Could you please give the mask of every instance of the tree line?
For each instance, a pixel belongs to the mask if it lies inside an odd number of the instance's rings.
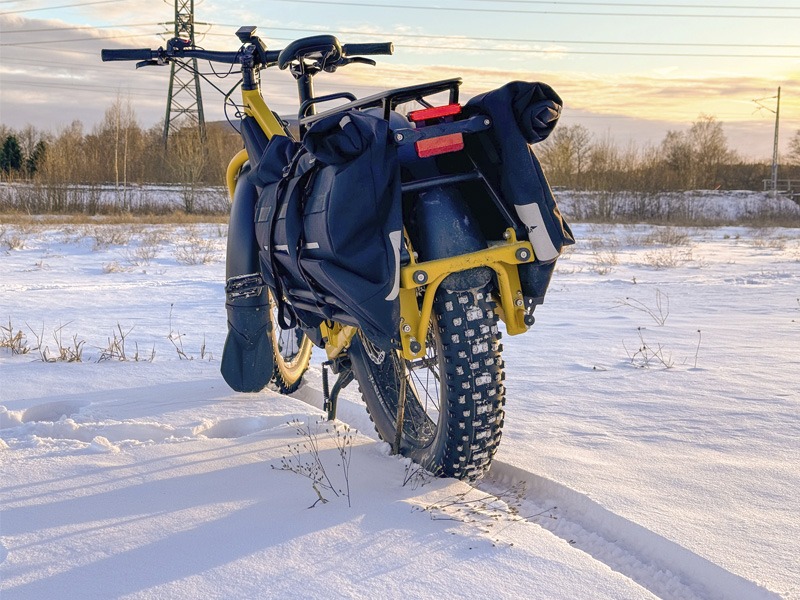
[[[44,185],[113,185],[122,190],[131,184],[174,183],[184,186],[223,185],[227,161],[241,146],[241,139],[228,125],[208,126],[203,140],[197,128],[188,124],[171,134],[169,143],[164,145],[162,125],[144,129],[139,125],[130,102],[119,98],[107,109],[102,120],[88,132],[80,122],[75,122],[55,133],[41,131],[30,125],[18,131],[0,125],[0,176],[6,180],[25,180]],[[659,144],[641,147],[634,144],[620,147],[611,137],[596,137],[581,125],[559,125],[548,140],[533,147],[552,185],[577,190],[654,192],[699,189],[762,189],[763,180],[770,178],[770,163],[742,160],[728,145],[721,122],[710,116],[701,115],[686,131],[669,131]],[[781,165],[781,179],[800,178],[800,130],[790,141],[790,152]]]
[[[41,130],[29,125],[17,132],[0,124],[0,172],[5,180],[25,180],[40,184],[113,185],[123,187],[132,184],[165,183],[220,185],[224,182],[225,167],[233,154],[241,148],[241,139],[231,127],[221,124],[208,125],[202,138],[196,125],[188,123],[172,131],[167,145],[163,138],[163,124],[146,129],[138,124],[134,110],[128,101],[117,99],[105,113],[102,121],[87,132],[80,121],[76,121],[54,133]]]
[[[764,180],[771,178],[771,162],[748,161],[741,158],[729,146],[721,123],[714,116],[701,115],[686,131],[670,130],[659,144],[640,147],[633,143],[621,148],[610,137],[596,139],[583,125],[559,125],[546,141],[533,147],[551,184],[574,190],[654,192],[706,189],[729,189],[762,190]],[[800,179],[800,130],[790,139],[790,151],[780,166],[780,179]]]

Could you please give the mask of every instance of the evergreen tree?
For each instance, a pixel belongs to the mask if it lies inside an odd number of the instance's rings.
[[[19,171],[22,166],[22,154],[19,142],[15,135],[10,135],[5,140],[0,151],[0,169],[5,174],[9,174],[13,171]]]
[[[28,177],[32,177],[39,169],[42,165],[46,154],[46,143],[41,139],[34,147],[26,161],[26,170]]]

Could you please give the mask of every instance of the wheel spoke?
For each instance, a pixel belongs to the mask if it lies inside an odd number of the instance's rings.
[[[291,393],[297,389],[308,366],[312,349],[312,344],[299,327],[285,329],[280,326],[278,315],[278,305],[270,292],[270,303],[269,307],[273,330],[271,334],[276,363],[276,367],[273,381],[282,393]]]

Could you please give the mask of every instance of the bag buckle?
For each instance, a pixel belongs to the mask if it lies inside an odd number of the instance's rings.
[[[227,296],[229,300],[248,298],[256,297],[260,295],[265,284],[264,280],[261,273],[251,273],[232,277],[227,280],[225,290]]]

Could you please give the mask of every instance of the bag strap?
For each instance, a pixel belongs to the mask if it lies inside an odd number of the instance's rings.
[[[280,211],[280,199],[285,198],[287,202],[291,201],[297,181],[293,179],[301,159],[305,152],[299,149],[290,163],[285,167],[275,192],[276,204],[275,209],[271,215],[270,230],[274,236],[275,222]],[[285,299],[283,287],[279,273],[279,267],[273,250],[269,254],[275,282],[275,300],[278,311],[278,325],[283,329],[294,329],[297,325],[297,316],[291,305]],[[270,245],[274,248],[273,240],[270,240]],[[290,249],[293,244],[289,243]]]
[[[315,160],[312,156],[308,163],[308,169],[299,177],[294,178],[287,188],[285,195],[288,203],[286,210],[286,227],[285,232],[290,260],[295,269],[295,273],[302,277],[307,290],[311,292],[317,307],[323,314],[332,315],[328,304],[317,290],[315,283],[308,277],[301,263],[302,248],[305,241],[304,236],[303,224],[304,210],[307,198],[314,184],[318,169],[314,166]]]

